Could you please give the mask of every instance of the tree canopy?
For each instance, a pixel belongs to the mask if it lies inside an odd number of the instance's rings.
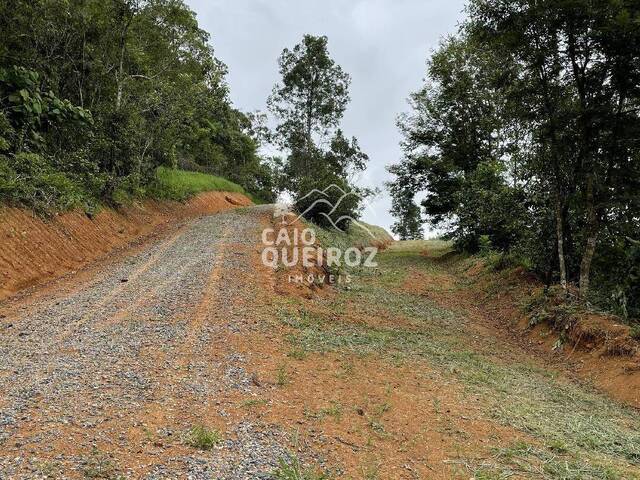
[[[476,250],[484,240],[494,248],[516,257],[550,280],[556,279],[566,288],[572,281],[579,285],[581,297],[615,302],[623,310],[640,308],[637,288],[626,284],[628,263],[639,261],[631,244],[640,238],[640,27],[640,6],[633,1],[585,0],[473,0],[468,7],[468,17],[457,35],[445,40],[429,61],[426,84],[411,96],[412,111],[400,118],[405,158],[389,169],[397,178],[390,184],[396,214],[400,217],[393,230],[405,238],[419,236],[421,220],[447,231],[462,249]],[[415,202],[415,192],[424,192],[419,210]],[[594,274],[599,288],[590,288]]]
[[[0,25],[4,39],[0,46],[0,145],[3,191],[7,192],[16,174],[15,165],[23,154],[39,155],[42,162],[86,192],[86,196],[111,201],[123,194],[139,194],[153,183],[156,167],[164,165],[204,171],[229,178],[250,190],[273,196],[262,188],[271,181],[269,168],[259,158],[250,118],[233,107],[229,99],[225,65],[215,57],[206,32],[199,27],[194,13],[180,0],[41,0],[37,2],[8,0],[0,5]],[[21,194],[12,189],[12,196],[19,201]],[[85,125],[78,130],[77,122],[83,120]]]

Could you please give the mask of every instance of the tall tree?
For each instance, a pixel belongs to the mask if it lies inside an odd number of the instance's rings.
[[[285,48],[278,60],[282,83],[275,86],[268,100],[269,109],[279,120],[276,132],[276,141],[288,153],[283,171],[283,177],[300,210],[306,212],[307,218],[328,226],[336,224],[343,229],[347,227],[351,219],[357,218],[361,205],[361,198],[370,192],[351,184],[351,175],[364,169],[369,158],[361,150],[355,138],[348,139],[339,127],[344,112],[349,101],[350,78],[330,56],[327,48],[328,38],[306,35],[292,50]],[[324,191],[322,196],[332,204],[315,202],[319,199],[314,193],[307,195],[315,190]]]
[[[291,173],[297,176],[309,171],[315,150],[314,134],[325,138],[334,129],[338,127],[350,98],[348,91],[351,77],[330,57],[327,47],[328,40],[326,36],[317,37],[305,34],[301,43],[297,44],[292,50],[285,48],[278,60],[279,70],[283,82],[274,86],[273,92],[268,101],[269,108],[280,120],[277,130],[278,138],[281,145],[297,152],[295,158],[301,160],[299,164],[291,164]]]
[[[56,142],[49,136],[39,152],[54,168],[67,173],[83,169],[89,172],[97,171],[94,194],[109,201],[119,191],[141,192],[153,182],[158,165],[180,165],[228,177],[250,189],[270,179],[257,177],[270,174],[261,161],[247,118],[232,106],[225,81],[226,67],[215,56],[207,33],[199,27],[194,13],[180,0],[8,0],[0,3],[0,27],[4,35],[0,47],[0,67],[10,72],[14,66],[23,67],[38,75],[41,90],[89,110],[94,121],[91,129],[76,136],[70,131]],[[13,115],[5,115],[5,108],[12,108],[3,97],[0,114],[11,119]],[[66,148],[81,143],[81,148]]]

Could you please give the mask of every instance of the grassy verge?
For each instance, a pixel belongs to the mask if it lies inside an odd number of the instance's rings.
[[[157,178],[156,184],[152,187],[152,195],[157,198],[183,201],[199,193],[209,191],[219,191],[236,192],[246,194],[245,190],[241,186],[223,178],[204,173],[159,167],[156,174]]]
[[[468,347],[469,336],[464,318],[436,305],[427,298],[402,291],[402,286],[410,267],[436,273],[441,267],[436,261],[421,254],[424,244],[409,245],[401,244],[378,255],[379,269],[375,272],[357,271],[351,289],[340,292],[339,297],[330,299],[325,307],[312,312],[298,308],[284,310],[280,320],[293,329],[290,338],[293,350],[310,353],[338,351],[358,356],[372,355],[393,362],[409,362],[418,368],[422,361],[461,383],[469,398],[480,399],[486,420],[515,428],[533,439],[532,444],[496,445],[492,459],[479,464],[470,459],[467,467],[477,479],[530,478],[579,480],[598,479],[604,480],[638,478],[640,462],[640,418],[636,413],[587,387],[559,378],[556,374],[527,363],[507,363],[498,356]],[[398,325],[374,326],[363,323],[348,323],[335,320],[347,309],[360,312],[362,318],[402,318],[406,321]],[[433,245],[444,253],[447,249],[445,244]]]
[[[325,247],[336,247],[344,250],[345,249],[352,246],[368,246],[376,243],[388,243],[393,241],[393,237],[383,228],[378,226],[368,224],[364,222],[352,223],[346,232],[334,229],[325,229],[309,222],[306,222],[315,230],[319,243]]]
[[[183,201],[199,193],[207,191],[222,191],[243,193],[256,202],[241,186],[223,178],[202,173],[159,167],[156,172],[156,179],[149,185],[142,185],[137,181],[123,179],[106,199],[104,195],[106,185],[104,176],[88,174],[77,174],[61,172],[39,155],[26,153],[11,157],[0,155],[0,203],[28,208],[43,215],[80,208],[88,212],[96,212],[102,202],[118,206],[128,205],[136,199],[148,197],[171,200]]]

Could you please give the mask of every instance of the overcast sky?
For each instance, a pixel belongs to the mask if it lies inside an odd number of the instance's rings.
[[[244,111],[266,110],[266,100],[278,78],[277,59],[283,48],[295,46],[305,33],[328,36],[330,55],[352,76],[351,99],[343,120],[343,129],[348,136],[357,136],[362,149],[370,156],[369,167],[359,182],[363,185],[383,187],[383,183],[390,178],[384,166],[396,162],[401,156],[399,145],[400,137],[395,122],[397,115],[408,110],[406,99],[409,93],[418,89],[424,77],[426,60],[442,36],[455,32],[458,23],[462,20],[464,0],[186,0],[197,15],[200,26],[209,32],[217,57],[226,63],[229,69],[228,81],[234,106]],[[390,203],[387,192],[364,211],[363,220],[388,228],[394,220],[389,213]]]

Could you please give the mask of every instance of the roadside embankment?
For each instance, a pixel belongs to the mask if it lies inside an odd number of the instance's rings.
[[[105,208],[91,218],[81,210],[56,215],[51,218],[41,218],[27,210],[6,207],[0,209],[0,300],[10,296],[21,290],[61,276],[107,256],[115,250],[152,233],[162,225],[180,220],[214,213],[251,204],[250,200],[242,193],[213,191],[199,194],[184,202],[150,200],[117,210]]]

